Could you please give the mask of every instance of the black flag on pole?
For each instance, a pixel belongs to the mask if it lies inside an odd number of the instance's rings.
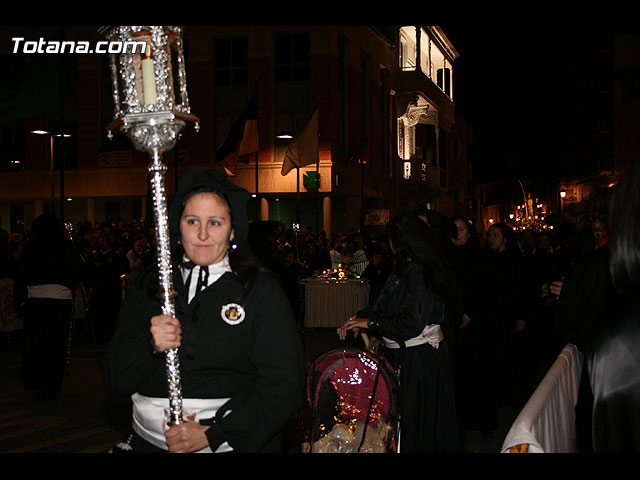
[[[248,158],[245,156],[259,151],[257,119],[258,121],[257,100],[257,88],[253,94],[249,102],[240,116],[231,128],[225,139],[216,150],[215,155],[215,163],[222,163],[227,174],[231,176],[235,176],[238,162],[244,163],[248,163]]]

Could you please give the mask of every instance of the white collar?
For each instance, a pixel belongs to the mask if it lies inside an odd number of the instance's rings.
[[[208,268],[209,272],[207,286],[211,285],[221,277],[225,272],[231,272],[231,268],[229,262],[228,253],[220,262],[201,268]],[[192,270],[181,265],[180,267],[185,284],[191,273],[191,279],[189,286],[188,302],[191,302],[196,293],[197,281],[194,280],[199,276],[201,267],[197,263]],[[183,255],[183,262],[190,261],[187,257]]]

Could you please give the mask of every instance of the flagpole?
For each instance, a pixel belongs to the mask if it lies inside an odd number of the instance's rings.
[[[320,232],[319,229],[319,190],[320,186],[319,167],[319,152],[318,157],[316,163],[316,200],[315,204],[316,216],[315,220],[316,222],[316,234],[318,237]]]
[[[297,178],[297,186],[296,205],[296,223],[300,224],[300,168],[296,166]]]
[[[281,175],[286,176],[292,169],[296,168],[296,225],[300,223],[300,167],[318,163],[318,119],[317,108],[296,135],[286,152],[282,166]],[[315,160],[313,156],[315,153]]]
[[[255,152],[255,190],[256,212],[256,216],[255,220],[258,221],[261,219],[260,216],[260,206],[258,194],[258,181],[259,177],[258,158],[258,152]]]
[[[299,259],[298,238],[298,232],[300,228],[300,168],[298,167],[296,168],[297,176],[297,188],[296,211],[296,225],[294,229],[295,236],[296,254],[296,261],[300,260]]]
[[[259,188],[259,173],[258,156],[259,150],[255,152],[255,192],[256,198],[255,196],[256,208],[256,216],[255,220],[257,221],[261,220],[260,215]],[[258,88],[259,82],[258,78],[254,78],[254,94],[258,93]],[[256,104],[256,116],[257,114],[258,107]]]
[[[315,206],[316,214],[315,218],[316,226],[316,234],[318,237],[320,232],[319,227],[319,191],[320,187],[319,164],[319,148],[318,148],[316,160],[316,197]],[[319,109],[319,100],[316,101],[316,109],[320,110]]]

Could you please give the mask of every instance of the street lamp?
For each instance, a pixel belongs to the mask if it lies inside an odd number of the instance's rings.
[[[55,215],[55,197],[54,174],[54,137],[63,138],[69,138],[73,136],[65,132],[54,133],[44,128],[35,128],[29,132],[38,135],[48,135],[50,140],[50,168],[51,190],[51,196],[50,213]],[[60,217],[64,222],[64,154],[60,166]]]
[[[563,188],[561,188],[559,194],[560,192],[560,199],[561,197],[560,204],[560,217],[562,222],[564,222],[564,200],[566,196],[566,190]]]

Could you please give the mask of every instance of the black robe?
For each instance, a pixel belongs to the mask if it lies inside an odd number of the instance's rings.
[[[47,397],[56,397],[62,387],[66,365],[72,307],[72,299],[44,298],[28,297],[28,288],[32,286],[55,285],[67,288],[71,292],[81,276],[82,266],[77,256],[73,255],[71,242],[63,238],[56,238],[48,241],[34,241],[25,245],[18,263],[18,273],[14,283],[14,300],[19,307],[24,319],[22,356],[20,376],[23,387],[28,390],[34,390]]]
[[[177,291],[176,316],[180,319],[183,331],[179,356],[183,398],[230,398],[213,419],[196,419],[212,426],[206,432],[212,451],[226,441],[238,452],[279,451],[278,435],[282,426],[301,405],[304,389],[305,364],[300,341],[290,305],[277,280],[267,273],[258,274],[252,289],[244,300],[240,300],[244,287],[230,271],[201,292],[187,305],[181,275],[174,275],[174,285]],[[117,326],[106,356],[103,371],[105,384],[109,391],[122,395],[140,394],[153,397],[167,397],[167,379],[164,355],[154,354],[151,347],[150,317],[161,313],[160,304],[153,297],[153,289],[144,283],[145,276],[128,290]],[[240,302],[247,316],[239,324],[231,325],[221,317],[223,305]]]
[[[497,424],[496,375],[497,371],[498,323],[499,319],[496,310],[499,294],[497,282],[497,273],[486,251],[467,245],[453,248],[458,281],[462,291],[463,312],[472,320],[465,326],[457,329],[456,340],[452,353],[455,391],[460,427],[466,430],[496,430]]]
[[[401,428],[400,451],[405,453],[420,452],[459,452],[460,448],[450,361],[446,342],[441,342],[438,349],[427,343],[401,349],[384,348],[384,354],[396,370],[401,366],[400,388],[401,392]],[[384,336],[399,343],[404,342],[419,335],[427,325],[437,324],[442,325],[446,316],[444,304],[431,286],[425,283],[422,269],[416,262],[409,262],[403,274],[392,273],[381,291],[375,304],[358,313],[358,317],[367,318],[373,322],[371,334],[380,338]]]

